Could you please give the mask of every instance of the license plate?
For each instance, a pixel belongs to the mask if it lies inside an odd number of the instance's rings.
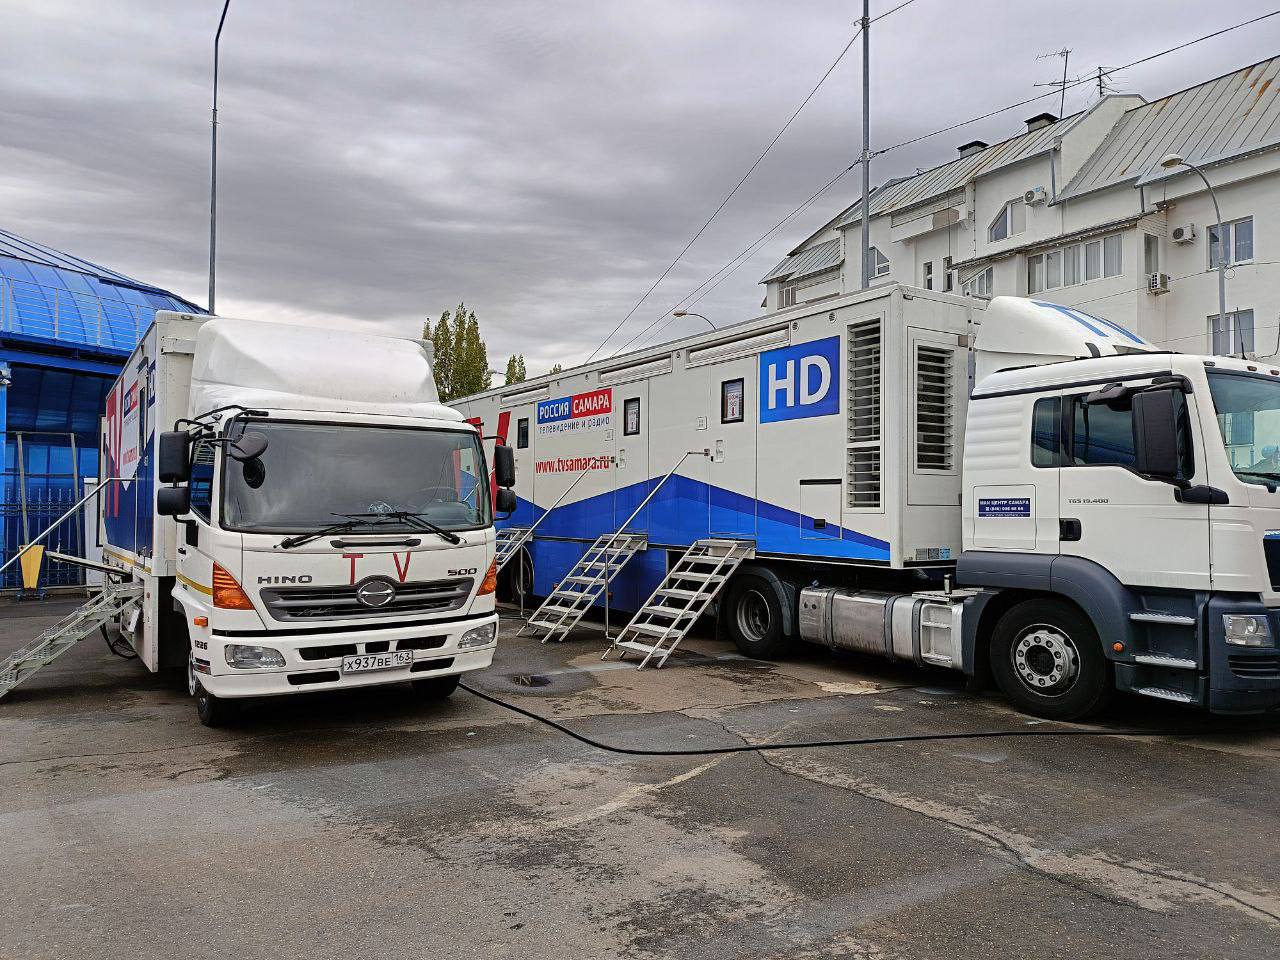
[[[405,666],[412,664],[414,652],[407,650],[375,654],[348,656],[343,658],[341,667],[342,673],[349,673],[382,670]]]

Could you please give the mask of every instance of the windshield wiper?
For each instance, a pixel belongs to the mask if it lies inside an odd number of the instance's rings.
[[[289,549],[310,542],[328,535],[349,532],[360,526],[370,526],[377,525],[376,521],[372,521],[360,515],[341,515],[348,517],[344,521],[328,525],[319,529],[287,538],[281,541],[277,546],[282,549]]]
[[[1262,478],[1265,481],[1263,485],[1267,487],[1270,492],[1276,492],[1278,484],[1280,486],[1280,473],[1248,470],[1235,470],[1234,472],[1239,476],[1249,476]]]
[[[360,518],[376,516],[392,520],[398,520],[420,529],[437,535],[451,544],[461,544],[464,540],[459,535],[425,519],[420,513],[408,511],[392,511],[387,513],[363,515],[346,515],[353,518]]]

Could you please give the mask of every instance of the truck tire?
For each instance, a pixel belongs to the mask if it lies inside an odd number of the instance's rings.
[[[764,577],[750,572],[743,572],[729,581],[721,608],[721,616],[728,634],[740,652],[749,657],[768,660],[782,658],[792,647],[791,639],[785,631],[782,603],[774,584]]]
[[[1009,609],[995,625],[989,648],[991,670],[999,688],[1021,711],[1052,720],[1074,721],[1100,712],[1109,702],[1113,689],[1111,665],[1103,654],[1097,632],[1087,617],[1076,607],[1062,600],[1045,598],[1025,601]]]
[[[205,689],[194,668],[194,661],[188,661],[188,689],[195,701],[198,718],[203,726],[214,728],[228,726],[239,714],[239,705],[236,701],[217,698]]]
[[[446,676],[417,679],[412,681],[412,688],[415,694],[424,699],[431,700],[442,700],[451,696],[458,686],[461,678],[460,673]]]

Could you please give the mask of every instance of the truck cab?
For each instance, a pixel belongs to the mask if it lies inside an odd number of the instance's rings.
[[[978,377],[968,408],[964,461],[964,551],[957,562],[956,582],[981,591],[966,604],[970,663],[990,670],[1001,687],[1018,705],[1043,715],[1069,717],[1087,713],[1114,688],[1223,713],[1256,713],[1280,707],[1280,469],[1280,368],[1246,359],[1184,355],[1120,343],[1128,332],[1091,338],[1093,356],[1002,368]],[[1025,306],[1023,342],[1047,342]],[[1105,321],[1082,314],[1083,322],[1100,329]],[[978,356],[991,367],[1010,358]]]

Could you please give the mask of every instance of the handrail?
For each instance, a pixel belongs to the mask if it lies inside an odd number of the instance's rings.
[[[585,476],[595,468],[589,467],[582,471],[562,493],[527,530],[523,539],[528,540],[532,538],[533,533],[542,522],[550,515]],[[514,556],[517,551],[513,551],[511,555],[504,561],[503,566]]]
[[[112,477],[101,480],[94,489],[83,497],[29,543],[25,545],[9,560],[0,566],[0,573],[15,563],[28,551],[51,533],[56,527],[73,514],[88,501],[99,494],[107,485],[113,482],[120,482],[135,478]]]

